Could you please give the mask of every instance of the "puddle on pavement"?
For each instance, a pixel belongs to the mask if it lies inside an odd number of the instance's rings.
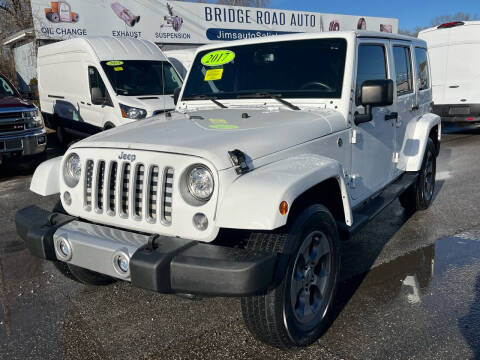
[[[480,231],[472,231],[438,240],[435,244],[407,254],[391,262],[379,266],[366,273],[341,282],[335,306],[336,314],[334,322],[322,341],[328,347],[342,356],[347,356],[349,349],[357,354],[358,358],[376,358],[372,354],[381,354],[383,358],[414,357],[426,350],[417,344],[426,344],[438,354],[442,351],[448,352],[456,348],[458,358],[480,358]],[[353,340],[346,340],[353,335]],[[445,338],[450,339],[446,344]],[[436,355],[424,356],[428,358]]]
[[[432,245],[412,252],[385,264],[379,266],[364,274],[356,276],[341,283],[339,291],[347,296],[340,295],[340,301],[345,300],[352,289],[357,289],[361,287],[362,292],[375,289],[374,293],[385,296],[384,301],[396,296],[404,296],[407,301],[412,304],[421,302],[421,296],[428,292],[433,280],[442,276],[450,269],[468,266],[475,262],[480,262],[480,230],[463,233],[452,237],[442,238]]]

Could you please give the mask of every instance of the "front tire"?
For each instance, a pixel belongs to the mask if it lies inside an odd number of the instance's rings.
[[[436,174],[436,154],[437,150],[435,145],[429,137],[427,144],[422,164],[417,181],[406,190],[399,198],[401,205],[410,213],[420,210],[426,210],[431,204],[434,195]]]
[[[332,304],[336,291],[340,266],[339,237],[335,221],[328,209],[321,205],[312,205],[302,212],[294,221],[287,234],[260,234],[254,234],[253,248],[261,249],[283,248],[282,252],[288,254],[288,263],[283,278],[277,286],[265,295],[249,297],[241,300],[243,317],[248,330],[261,341],[271,346],[283,349],[288,349],[307,346],[316,341],[329,327]]]

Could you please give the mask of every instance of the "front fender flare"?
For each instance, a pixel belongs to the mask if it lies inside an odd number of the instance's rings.
[[[227,188],[219,202],[216,221],[217,226],[225,228],[257,230],[272,230],[283,226],[287,223],[288,215],[282,216],[279,210],[279,206],[282,201],[286,201],[291,206],[297,197],[321,182],[333,178],[338,181],[341,192],[344,211],[347,225],[352,225],[352,215],[342,167],[338,161],[325,157],[313,155],[301,155],[276,162],[259,168],[238,178]]]
[[[47,196],[56,194],[60,192],[60,168],[62,157],[53,158],[44,162],[37,167],[35,171],[31,182],[30,189],[33,192],[43,196]]]

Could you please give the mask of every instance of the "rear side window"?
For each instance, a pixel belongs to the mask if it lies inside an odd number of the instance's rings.
[[[410,51],[410,47],[398,46],[394,46],[393,51],[396,73],[397,95],[402,96],[400,95],[408,94],[413,92],[413,85],[412,72]]]
[[[429,74],[430,74],[427,54],[427,50],[423,48],[415,48],[415,52],[417,69],[417,73],[419,85],[419,90],[425,90],[430,88],[430,83]]]
[[[381,45],[360,45],[358,51],[358,63],[356,85],[356,104],[360,105],[361,87],[364,81],[369,80],[376,80],[387,79],[387,69],[385,47]]]

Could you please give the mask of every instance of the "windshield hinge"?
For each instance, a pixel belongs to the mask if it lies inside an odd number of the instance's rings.
[[[246,161],[246,155],[241,151],[237,149],[230,151],[228,153],[232,162],[234,166],[236,166],[235,170],[238,175],[241,175],[246,173],[250,171],[250,169]]]

